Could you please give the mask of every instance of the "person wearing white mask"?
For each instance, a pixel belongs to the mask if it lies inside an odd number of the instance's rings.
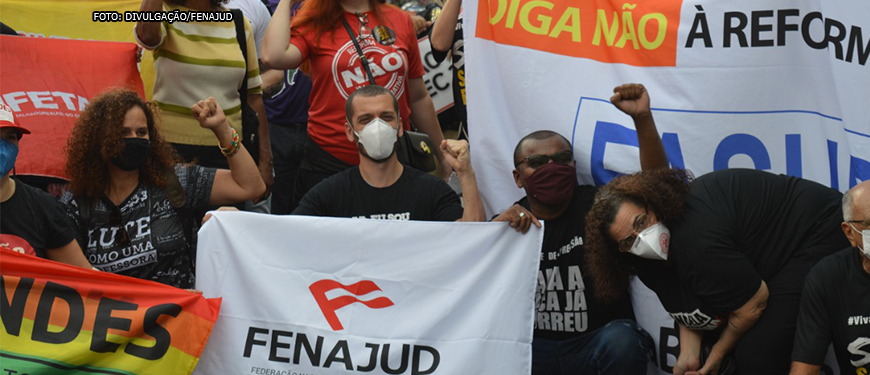
[[[345,132],[348,140],[355,144],[359,152],[360,164],[333,175],[312,188],[303,198],[293,215],[344,217],[390,220],[448,221],[485,221],[485,214],[470,159],[467,141],[444,140],[440,146],[446,160],[458,176],[464,196],[464,202],[460,202],[458,195],[442,180],[401,164],[396,157],[397,140],[403,133],[398,102],[389,90],[376,84],[359,88],[349,96],[345,107],[346,119]]]
[[[573,146],[565,137],[553,131],[539,130],[522,137],[515,147],[512,172],[517,188],[523,189],[525,196],[492,221],[506,221],[518,231],[525,233],[532,224],[541,227],[539,220],[545,221],[535,300],[534,333],[532,344],[532,375],[557,375],[582,373],[588,375],[645,374],[650,358],[650,349],[655,346],[648,334],[637,326],[629,295],[606,303],[594,297],[596,285],[584,268],[586,261],[585,238],[585,219],[598,188],[592,185],[578,184],[577,163],[574,159]],[[642,170],[668,167],[667,156],[653,119],[648,92],[642,84],[631,83],[614,87],[611,100],[614,106],[632,118],[637,134],[639,160]]]
[[[733,373],[735,365],[740,374],[788,374],[800,298],[806,276],[816,262],[848,245],[839,229],[842,218],[841,193],[818,183],[794,177],[747,169],[718,170],[693,180],[691,172],[680,169],[658,169],[615,178],[598,192],[586,221],[588,268],[596,282],[596,294],[603,299],[614,298],[625,290],[631,274],[636,274],[640,280],[656,293],[665,308],[680,326],[680,351],[673,374],[682,375]],[[709,352],[700,350],[710,342]]]
[[[820,261],[807,276],[799,311],[795,344],[792,355],[791,375],[819,375],[828,350],[832,343],[840,374],[866,374],[870,368],[870,298],[870,244],[870,181],[863,181],[845,193],[842,200],[843,220],[841,227],[851,246]]]

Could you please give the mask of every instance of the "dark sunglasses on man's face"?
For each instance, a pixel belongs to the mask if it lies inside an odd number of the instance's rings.
[[[528,162],[528,166],[534,169],[536,169],[545,165],[552,159],[554,163],[565,165],[573,161],[573,150],[565,150],[549,155],[530,155],[514,165],[517,167],[524,162]]]

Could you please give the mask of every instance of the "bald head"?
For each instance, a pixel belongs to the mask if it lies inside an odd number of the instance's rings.
[[[524,145],[532,141],[540,141],[555,137],[560,138],[564,143],[568,149],[571,149],[571,144],[565,137],[558,133],[547,130],[540,130],[531,133],[522,138],[517,144],[514,151],[514,163],[517,164],[530,154],[524,149]]]
[[[843,215],[846,222],[854,220],[865,220],[869,219],[864,215],[870,215],[870,180],[866,180],[858,184],[845,193],[843,197],[842,204]],[[856,215],[861,216],[855,219]]]

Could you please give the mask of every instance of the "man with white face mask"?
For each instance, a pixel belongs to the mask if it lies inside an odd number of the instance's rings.
[[[485,221],[485,215],[470,160],[467,141],[445,140],[440,146],[446,160],[457,174],[464,194],[464,206],[454,191],[442,180],[401,164],[396,155],[397,140],[403,135],[398,104],[391,92],[380,86],[373,85],[360,88],[349,96],[346,106],[347,123],[345,129],[347,139],[357,145],[360,157],[360,164],[330,177],[314,187],[304,196],[293,214],[302,215],[362,218],[389,220],[452,221]]]
[[[841,374],[867,374],[870,369],[870,297],[870,237],[870,181],[864,181],[851,189],[843,196],[842,205],[844,221],[841,226],[851,246],[820,261],[808,274],[801,300],[794,347],[792,355],[791,375],[819,374],[829,346],[833,345]]]

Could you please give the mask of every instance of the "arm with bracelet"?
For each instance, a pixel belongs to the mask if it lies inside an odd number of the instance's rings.
[[[226,170],[221,169],[217,170],[212,188],[209,204],[214,205],[229,205],[255,198],[263,194],[266,190],[266,186],[252,157],[241,143],[240,135],[230,125],[223,111],[213,97],[203,100],[192,106],[191,111],[202,127],[213,131],[219,142],[221,151],[227,158],[230,169]]]

